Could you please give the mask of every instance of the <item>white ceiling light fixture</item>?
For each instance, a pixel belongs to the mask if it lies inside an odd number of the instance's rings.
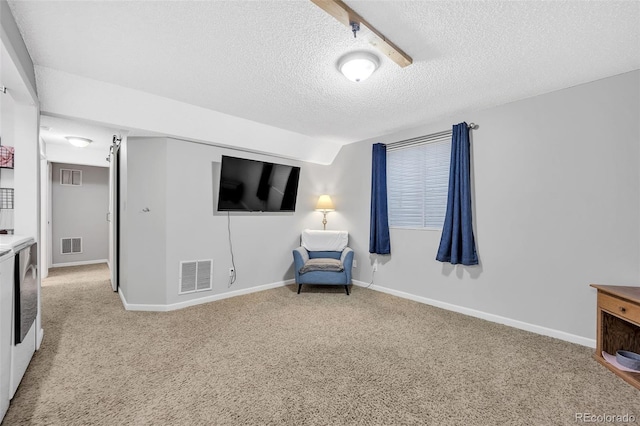
[[[87,147],[90,143],[94,142],[90,139],[79,137],[71,136],[67,136],[65,137],[68,141],[68,142],[77,147],[81,147],[82,148]]]
[[[347,79],[356,82],[361,82],[369,78],[379,65],[379,61],[377,56],[369,52],[353,52],[345,55],[338,61],[338,68]]]

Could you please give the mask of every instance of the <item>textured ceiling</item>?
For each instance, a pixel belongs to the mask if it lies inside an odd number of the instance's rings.
[[[308,1],[8,1],[35,64],[139,90],[330,141],[348,143],[412,127],[450,115],[493,106],[640,68],[640,2],[636,1],[445,1],[346,1],[349,5],[414,59],[413,65],[403,69],[384,57],[378,70],[366,83],[351,83],[336,70],[336,63],[343,54],[357,49],[377,52],[361,38],[354,39],[349,29]]]
[[[40,122],[40,135],[47,144],[56,145],[61,145],[65,147],[71,147],[65,136],[75,136],[89,138],[93,141],[89,146],[82,149],[87,150],[98,149],[102,152],[107,152],[112,143],[113,135],[119,135],[123,132],[117,129],[113,129],[89,123],[57,117],[42,115]]]

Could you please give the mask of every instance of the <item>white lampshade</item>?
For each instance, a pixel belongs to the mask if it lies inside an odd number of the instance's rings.
[[[366,80],[377,68],[379,64],[378,58],[374,54],[367,52],[353,52],[344,56],[339,60],[338,68],[350,81],[359,82]]]
[[[336,209],[335,208],[331,199],[329,195],[321,195],[319,198],[315,209],[319,211],[333,211]]]
[[[75,146],[83,148],[88,146],[93,141],[90,139],[80,137],[76,137],[69,136],[65,137],[68,141],[68,142]]]

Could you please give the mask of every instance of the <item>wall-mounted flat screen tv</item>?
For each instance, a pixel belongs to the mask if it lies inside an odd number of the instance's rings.
[[[220,170],[220,180],[217,211],[271,212],[294,212],[295,208],[300,171],[300,167],[272,163],[233,157],[223,155]]]

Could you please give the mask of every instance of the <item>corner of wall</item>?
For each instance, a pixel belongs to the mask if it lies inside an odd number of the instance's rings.
[[[30,94],[33,103],[37,105],[37,90],[34,65],[16,23],[7,0],[0,0],[0,39],[4,47],[11,58],[27,89]]]

